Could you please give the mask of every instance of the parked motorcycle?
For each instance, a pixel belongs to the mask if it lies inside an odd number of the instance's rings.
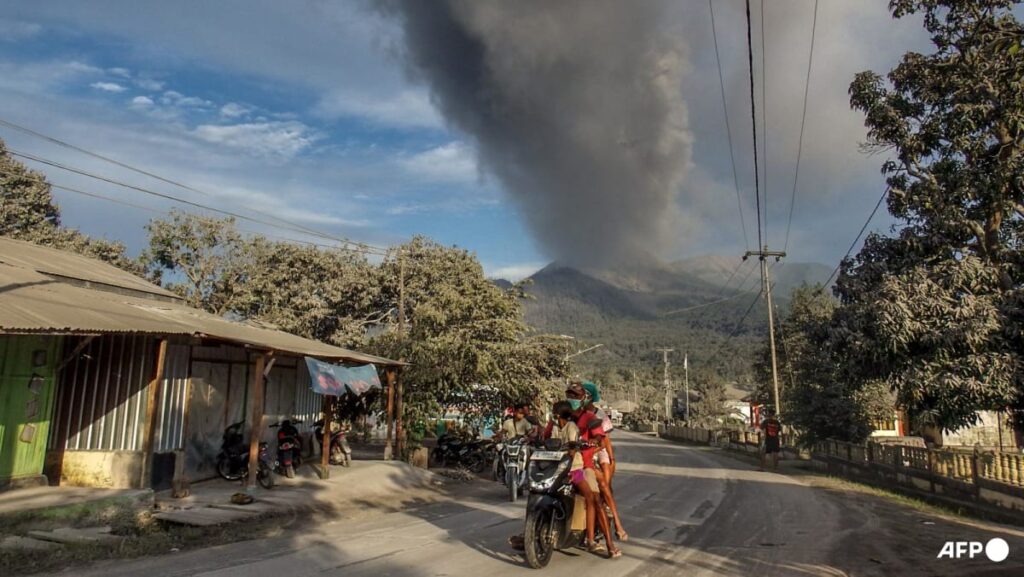
[[[528,564],[535,569],[543,568],[549,563],[554,551],[577,547],[584,541],[585,522],[585,500],[576,493],[570,478],[571,458],[567,450],[572,446],[562,446],[558,440],[551,440],[544,450],[535,450],[529,458],[528,471],[529,494],[524,536],[524,551]]]
[[[272,424],[269,428],[277,428],[278,449],[274,469],[276,473],[284,475],[288,478],[295,478],[295,468],[301,466],[301,440],[298,429],[294,425],[303,422],[286,420]]]
[[[531,452],[529,442],[524,438],[518,438],[505,443],[504,450],[502,454],[504,473],[504,482],[507,488],[510,502],[516,502],[520,494],[526,487],[528,476],[527,466]]]
[[[333,465],[341,465],[347,467],[351,465],[351,457],[352,451],[347,441],[346,434],[340,427],[339,430],[332,433],[331,435],[329,451],[329,463]],[[323,447],[323,434],[324,422],[321,418],[313,424],[314,428],[314,435],[318,447]]]
[[[244,420],[230,425],[223,431],[221,450],[217,457],[216,469],[219,475],[226,480],[238,480],[244,477],[248,468],[249,447],[245,444],[242,432]]]
[[[244,421],[227,426],[222,437],[222,446],[217,458],[216,468],[218,473],[222,478],[233,481],[244,480],[248,473],[249,447],[245,442],[242,432]],[[274,485],[272,471],[272,464],[267,443],[261,442],[259,446],[257,476],[257,482],[263,487],[270,490]]]
[[[467,440],[451,434],[444,434],[439,438],[436,446],[431,453],[431,459],[435,465],[443,467],[455,465],[461,465],[476,473],[481,473],[486,465],[486,460],[484,456],[484,447],[487,442],[478,440]]]

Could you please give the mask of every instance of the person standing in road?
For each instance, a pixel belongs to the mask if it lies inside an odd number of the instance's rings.
[[[760,470],[764,471],[769,454],[771,456],[773,469],[777,469],[781,447],[781,423],[776,417],[774,409],[768,409],[767,413],[767,417],[760,425],[764,440],[764,446],[761,458],[761,466]]]

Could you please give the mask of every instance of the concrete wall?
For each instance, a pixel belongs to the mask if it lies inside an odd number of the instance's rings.
[[[63,455],[60,483],[62,485],[110,488],[140,488],[144,454],[140,451],[65,451]]]

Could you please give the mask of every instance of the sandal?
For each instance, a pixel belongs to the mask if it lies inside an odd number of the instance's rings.
[[[628,541],[629,537],[627,532],[623,530],[620,530],[616,532],[617,534],[618,540],[624,542]]]
[[[599,543],[593,542],[588,545],[588,552],[596,554],[604,553],[608,552],[605,546]]]
[[[619,558],[621,557],[623,553],[622,553],[621,549],[616,548],[609,553],[609,559],[614,559]]]

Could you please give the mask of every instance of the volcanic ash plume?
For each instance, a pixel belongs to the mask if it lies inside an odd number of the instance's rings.
[[[497,176],[524,212],[534,233],[555,259],[576,265],[607,266],[656,255],[668,243],[676,214],[675,198],[690,161],[691,137],[680,88],[686,60],[676,14],[671,13],[671,2],[604,0],[523,0],[499,2],[472,0],[418,1],[380,0],[382,9],[401,20],[405,39],[404,56],[411,74],[429,84],[436,105],[452,126],[475,139],[484,169]]]

